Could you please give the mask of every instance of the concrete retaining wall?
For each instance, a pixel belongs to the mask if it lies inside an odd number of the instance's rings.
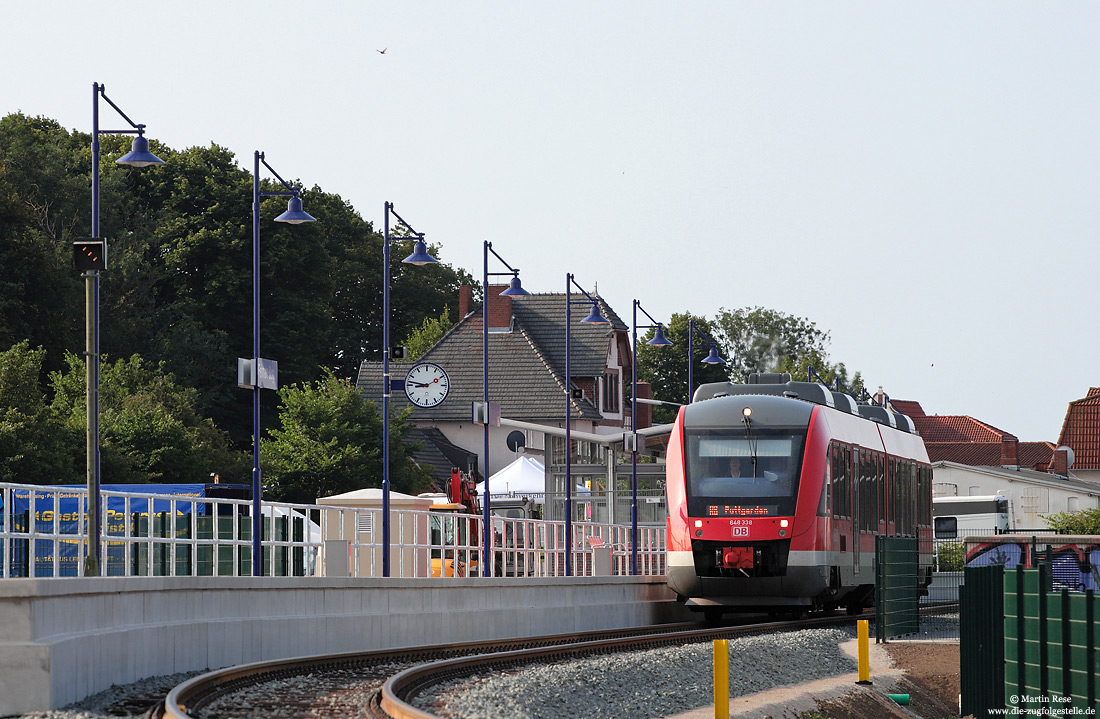
[[[152,676],[305,655],[574,632],[686,620],[690,618],[659,577],[629,577],[517,579],[431,579],[164,578],[15,579],[0,581],[0,717],[60,707],[112,686]]]

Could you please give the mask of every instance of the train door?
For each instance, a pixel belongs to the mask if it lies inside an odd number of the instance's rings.
[[[851,523],[851,533],[853,568],[853,573],[859,576],[860,572],[861,519],[860,493],[860,486],[863,480],[863,466],[861,460],[861,451],[853,446],[851,450],[850,476],[851,498]]]

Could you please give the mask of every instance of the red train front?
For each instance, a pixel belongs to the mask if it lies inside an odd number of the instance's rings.
[[[700,386],[693,403],[681,409],[669,442],[666,473],[668,508],[667,582],[680,598],[712,619],[725,611],[832,609],[842,605],[855,614],[873,602],[875,534],[916,536],[931,539],[931,470],[923,443],[909,419],[873,405],[857,405],[851,398],[819,384],[791,382],[741,385],[722,383]],[[930,556],[922,550],[922,564],[930,565]]]

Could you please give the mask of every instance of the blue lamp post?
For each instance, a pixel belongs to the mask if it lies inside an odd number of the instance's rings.
[[[689,320],[688,343],[688,390],[687,403],[691,404],[694,390],[693,378],[694,352],[694,336],[697,332],[704,341],[709,348],[708,356],[701,361],[707,364],[725,364],[727,361],[720,357],[717,351],[717,343],[713,340],[700,329],[693,318]]]
[[[383,476],[382,484],[383,496],[382,520],[383,548],[382,568],[384,577],[390,577],[390,489],[389,466],[389,400],[392,387],[389,370],[390,350],[390,220],[391,214],[408,230],[416,237],[413,253],[402,262],[419,266],[439,262],[428,253],[423,233],[418,233],[394,211],[392,202],[384,202],[383,283]]]
[[[654,337],[645,344],[655,346],[669,346],[674,344],[665,337],[663,325],[655,320],[640,304],[636,298],[633,302],[632,325],[632,397],[631,418],[632,440],[631,454],[632,460],[631,491],[631,575],[637,575],[637,536],[638,532],[637,509],[637,460],[639,448],[639,436],[637,430],[637,350],[638,310],[642,311],[652,324],[641,326],[645,328],[655,328]]]
[[[252,504],[252,576],[263,576],[262,549],[262,482],[260,460],[260,388],[276,389],[277,380],[261,378],[261,366],[270,362],[260,359],[260,207],[261,197],[276,196],[289,196],[288,210],[275,218],[276,222],[295,224],[315,221],[314,217],[303,211],[299,188],[289,185],[266,161],[264,152],[254,151],[252,253],[253,293],[253,353],[251,365],[251,384],[253,396],[253,441]],[[261,192],[259,177],[261,164],[274,175],[285,189],[265,192]]]
[[[571,322],[571,308],[573,304],[591,304],[591,309],[588,316],[580,321],[584,323],[610,323],[601,313],[598,302],[577,283],[571,273],[566,274],[566,326],[565,349],[565,388],[566,402],[565,425],[565,458],[566,469],[565,476],[566,488],[565,511],[565,531],[566,537],[565,572],[567,576],[572,576],[572,500],[571,457],[572,451],[571,442],[571,419],[573,394],[571,384],[571,356],[570,352]],[[585,300],[572,300],[571,295],[574,286],[585,296]]]
[[[519,270],[510,266],[492,247],[492,243],[485,239],[483,247],[483,306],[482,313],[483,335],[483,391],[484,431],[483,452],[484,474],[483,511],[483,576],[488,577],[493,573],[490,559],[491,553],[490,494],[489,477],[490,473],[489,460],[489,443],[490,439],[488,345],[489,276],[511,275],[512,279],[508,288],[500,293],[500,296],[523,296],[531,294],[522,288],[519,277]],[[489,273],[488,269],[489,253],[493,254],[509,271]]]
[[[99,323],[100,269],[84,271],[86,308],[86,357],[87,471],[88,505],[87,509],[88,533],[84,570],[85,576],[98,576],[101,549],[100,496],[101,479],[99,429],[100,341]],[[134,123],[105,93],[105,85],[93,82],[92,191],[92,216],[91,229],[93,239],[100,239],[100,192],[99,167],[101,134],[135,134],[131,152],[116,160],[116,164],[143,167],[164,163],[149,151],[149,142],[144,136],[145,125]],[[122,130],[102,130],[99,126],[99,100],[101,96],[133,128]],[[104,239],[103,247],[105,267],[106,243]]]

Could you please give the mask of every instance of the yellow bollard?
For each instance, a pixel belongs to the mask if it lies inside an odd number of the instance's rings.
[[[871,684],[869,677],[869,620],[860,620],[857,622],[858,650],[858,684]]]
[[[729,680],[728,657],[728,640],[722,639],[713,641],[713,675],[714,713],[715,719],[729,719]]]

